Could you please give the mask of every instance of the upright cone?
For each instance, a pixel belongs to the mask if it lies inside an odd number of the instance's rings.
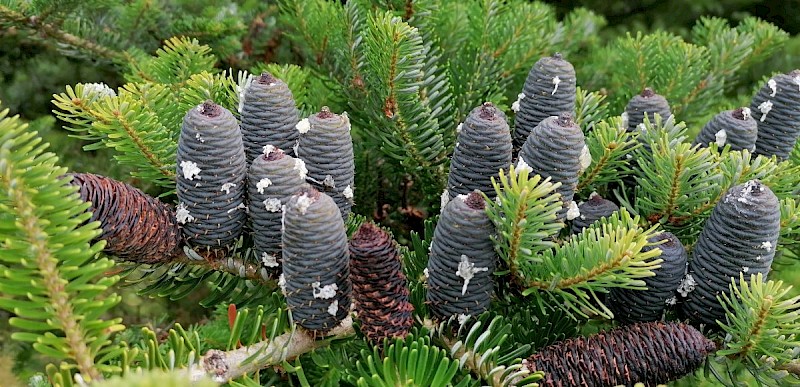
[[[732,187],[716,205],[705,225],[692,251],[693,258],[690,262],[687,277],[679,290],[686,298],[681,305],[684,313],[694,322],[715,325],[717,320],[724,321],[725,311],[716,298],[723,293],[729,294],[729,285],[742,274],[747,278],[758,273],[768,274],[773,260],[780,229],[780,208],[778,199],[768,187],[757,180],[752,180],[743,184]]]
[[[755,153],[769,157],[774,155],[780,160],[786,159],[792,151],[800,133],[800,68],[787,74],[779,74],[768,81],[767,85],[761,88],[753,98],[750,105],[753,115],[758,124],[758,137],[756,141]]]
[[[251,226],[255,253],[260,263],[269,273],[280,273],[279,267],[282,255],[281,250],[283,207],[291,195],[299,191],[305,183],[305,167],[303,161],[284,154],[283,150],[268,146],[266,152],[254,159],[248,171],[247,179],[249,216],[252,222]]]
[[[364,223],[353,236],[349,244],[352,283],[355,306],[361,325],[361,330],[373,345],[381,345],[386,338],[404,338],[408,333],[413,323],[413,306],[409,301],[409,291],[406,277],[403,272],[397,245],[388,233],[372,223]]]
[[[581,169],[581,153],[586,145],[583,132],[573,120],[571,113],[563,113],[557,117],[549,117],[541,122],[530,135],[520,151],[517,169],[527,166],[532,170],[532,174],[538,174],[544,177],[550,177],[553,182],[560,182],[561,186],[557,189],[563,203],[563,209],[557,214],[562,222],[567,216],[567,211],[571,206],[575,206],[572,201]]]
[[[266,72],[253,79],[246,87],[241,97],[241,129],[248,163],[252,163],[254,159],[260,156],[264,147],[268,144],[280,149],[292,156],[299,134],[295,128],[299,120],[299,113],[291,91],[286,83]]]
[[[346,219],[350,212],[353,204],[354,190],[354,157],[349,118],[345,114],[339,115],[332,113],[327,107],[323,107],[319,113],[314,114],[298,123],[297,128],[300,134],[298,153],[297,157],[305,160],[308,170],[308,175],[311,179],[312,185],[333,198],[340,210],[342,217]]]
[[[656,93],[650,88],[645,88],[642,93],[633,97],[626,106],[625,112],[627,116],[628,132],[636,131],[640,125],[644,123],[645,115],[651,123],[655,122],[655,114],[658,114],[664,122],[672,115],[669,104],[664,97]]]
[[[281,282],[285,283],[285,292],[288,306],[292,313],[293,322],[309,330],[324,333],[335,327],[349,314],[352,288],[350,277],[349,255],[344,224],[338,209],[330,197],[309,186],[307,186],[288,200],[284,214],[283,251],[283,277]]]
[[[81,199],[92,204],[89,210],[93,213],[90,222],[98,221],[103,232],[96,240],[106,240],[104,252],[126,261],[151,264],[155,263],[168,262],[181,252],[181,233],[173,210],[158,200],[131,186],[104,176],[84,173],[74,173],[69,175],[72,179],[71,184],[78,186]]]
[[[619,206],[609,200],[602,198],[598,193],[593,193],[587,201],[578,206],[579,211],[579,215],[572,220],[571,230],[573,234],[579,233],[599,220],[604,217],[607,217],[619,210]]]
[[[544,57],[537,61],[531,69],[517,101],[513,104],[512,109],[516,111],[515,122],[515,129],[513,135],[514,148],[518,149],[524,144],[532,130],[542,121],[551,116],[556,116],[564,112],[575,113],[576,87],[576,80],[575,71],[571,63],[565,60],[559,52],[550,57]]]
[[[494,227],[485,210],[486,203],[482,195],[477,191],[466,195],[460,195],[446,205],[435,228],[428,266],[428,287],[427,300],[434,315],[445,318],[458,315],[475,316],[483,312],[489,307],[493,289],[492,279],[496,254],[490,236],[494,231]]]
[[[463,124],[459,125],[457,144],[451,161],[447,187],[451,200],[459,194],[468,194],[474,190],[478,190],[493,198],[496,194],[491,181],[492,177],[497,176],[500,169],[507,169],[512,159],[512,150],[511,137],[505,115],[492,104],[488,102],[472,110]]]
[[[647,290],[639,290],[612,288],[609,293],[607,300],[607,304],[614,314],[616,320],[622,323],[648,322],[660,320],[667,306],[676,304],[676,292],[686,273],[687,267],[687,253],[681,242],[672,234],[668,232],[662,232],[651,237],[648,241],[654,243],[661,241],[666,241],[658,245],[646,245],[641,252],[645,252],[657,248],[662,252],[659,258],[663,261],[660,268],[653,270],[654,276],[643,279],[646,285]]]
[[[181,225],[184,237],[191,246],[228,247],[235,243],[242,231],[246,218],[244,201],[246,166],[245,154],[238,122],[228,110],[209,100],[188,111],[184,118],[177,151],[177,195],[179,203],[176,212],[177,220]]]
[[[757,121],[752,117],[750,108],[745,107],[732,110],[726,110],[714,116],[702,129],[692,144],[699,144],[704,147],[711,143],[716,143],[721,147],[726,145],[730,145],[731,149],[737,151],[743,150],[754,151],[758,132]]]

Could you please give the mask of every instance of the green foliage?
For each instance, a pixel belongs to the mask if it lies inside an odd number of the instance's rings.
[[[660,250],[655,249],[645,252],[641,250],[649,244],[648,239],[658,232],[656,227],[646,228],[639,226],[640,218],[631,216],[624,208],[608,217],[596,223],[554,249],[541,251],[538,262],[531,260],[520,262],[520,277],[527,289],[522,295],[532,295],[535,302],[557,305],[570,314],[585,316],[590,313],[608,317],[614,316],[602,302],[598,294],[612,287],[634,289],[642,289],[644,285],[642,279],[653,275],[652,271],[660,266]]]
[[[105,380],[99,383],[93,385],[100,387],[181,387],[186,386],[190,382],[192,386],[199,387],[214,387],[218,385],[207,378],[199,381],[191,381],[187,373],[179,371],[170,372],[152,371],[154,372],[136,373],[129,374],[125,377],[117,377]]]
[[[521,266],[531,263],[538,263],[542,261],[540,254],[553,248],[557,244],[550,239],[563,228],[563,224],[556,221],[556,215],[562,206],[559,195],[553,191],[561,184],[552,182],[537,175],[529,176],[529,171],[525,169],[517,170],[511,165],[507,175],[502,169],[499,174],[499,182],[492,178],[497,197],[497,201],[487,200],[488,206],[487,213],[499,232],[493,237],[501,258],[511,273],[516,276],[521,275],[520,270]]]
[[[112,260],[95,257],[102,248],[102,243],[90,245],[90,240],[99,234],[96,223],[84,224],[91,215],[84,212],[88,205],[78,198],[73,187],[59,177],[67,171],[57,165],[57,155],[46,152],[47,146],[15,117],[7,117],[8,110],[0,112],[0,188],[4,194],[0,198],[0,227],[3,237],[0,247],[0,307],[15,314],[8,323],[21,331],[12,334],[13,339],[32,343],[35,349],[55,360],[64,362],[66,368],[78,370],[87,381],[101,378],[101,373],[116,370],[115,366],[103,361],[119,352],[119,347],[110,341],[111,334],[124,329],[119,318],[104,320],[103,315],[121,300],[117,295],[105,293],[119,278],[103,274],[113,266]]]
[[[361,359],[356,363],[357,372],[347,380],[351,383],[360,386],[386,387],[399,385],[422,386],[445,386],[450,384],[458,371],[458,362],[448,357],[446,351],[431,344],[429,338],[425,336],[417,338],[410,334],[405,340],[396,340],[385,348],[382,352],[377,348],[361,351]]]
[[[784,385],[790,382],[787,371],[783,367],[796,361],[800,348],[796,337],[800,334],[800,296],[789,297],[790,287],[784,287],[781,281],[765,281],[761,273],[749,277],[749,281],[742,275],[737,286],[735,282],[730,285],[732,295],[722,294],[721,302],[727,313],[726,322],[721,322],[721,327],[727,334],[723,348],[717,352],[717,356],[725,356],[743,364],[753,376],[769,385]]]
[[[593,160],[588,168],[580,176],[576,191],[583,193],[582,197],[588,197],[588,193],[595,191],[601,192],[604,196],[608,196],[607,191],[609,186],[613,183],[619,183],[632,172],[626,157],[639,147],[636,137],[622,126],[620,117],[614,117],[598,122],[586,136],[586,142]]]

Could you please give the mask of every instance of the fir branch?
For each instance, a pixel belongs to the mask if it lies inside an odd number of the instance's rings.
[[[124,59],[124,55],[120,52],[92,41],[87,40],[67,32],[54,24],[45,22],[40,22],[40,18],[35,15],[27,16],[11,9],[4,5],[0,5],[0,24],[10,24],[29,29],[45,37],[51,38],[60,43],[69,46],[91,53],[95,56],[122,63]]]
[[[543,251],[540,255],[541,263],[529,263],[521,268],[524,283],[527,288],[522,295],[533,295],[541,301],[549,300],[571,314],[575,313],[585,317],[587,312],[609,317],[613,315],[599,299],[597,292],[613,287],[633,289],[641,289],[645,282],[640,279],[654,275],[652,271],[660,266],[660,249],[643,251],[644,247],[650,245],[649,239],[657,232],[655,227],[644,229],[639,226],[639,217],[632,218],[624,208],[607,218],[602,220],[582,232],[555,249]]]
[[[639,147],[635,136],[624,128],[617,117],[607,121],[600,121],[586,137],[586,142],[593,160],[588,169],[580,176],[576,191],[587,189],[596,190],[610,183],[620,181],[632,171],[628,166],[628,160],[624,157]]]
[[[499,234],[493,238],[500,256],[514,277],[525,280],[524,273],[519,269],[524,263],[541,261],[539,254],[557,245],[550,238],[557,234],[564,224],[557,220],[557,213],[562,207],[560,197],[555,191],[561,184],[552,183],[547,179],[542,179],[540,175],[529,176],[529,169],[522,168],[516,169],[511,165],[507,176],[505,171],[500,170],[498,182],[492,177],[493,185],[497,194],[497,200],[488,200],[487,214],[497,228]]]
[[[4,221],[0,257],[0,272],[4,278],[0,283],[0,307],[16,314],[10,321],[13,326],[28,331],[12,334],[13,339],[32,342],[35,349],[53,358],[71,360],[86,380],[102,380],[102,372],[114,369],[111,365],[97,363],[96,356],[107,355],[117,348],[108,341],[109,334],[124,329],[120,319],[100,320],[100,316],[120,301],[117,295],[101,296],[104,291],[118,280],[117,276],[99,277],[113,265],[109,260],[91,260],[102,248],[102,244],[89,245],[89,241],[98,234],[96,223],[81,225],[90,215],[83,213],[87,205],[81,203],[75,194],[75,188],[59,178],[66,170],[55,165],[57,159],[53,153],[43,153],[46,148],[34,133],[27,132],[17,118],[7,118],[7,110],[0,113],[0,144],[0,188],[8,195],[0,201],[2,213],[13,214],[12,218],[0,217]]]
[[[786,375],[776,369],[786,366],[790,367],[796,358],[798,348],[796,338],[800,333],[800,296],[790,297],[791,286],[784,286],[782,281],[764,281],[763,274],[750,276],[749,281],[741,273],[738,285],[734,282],[730,285],[731,296],[722,292],[720,301],[726,312],[726,322],[720,322],[720,326],[727,333],[725,348],[717,352],[717,355],[743,361],[747,368],[754,372],[764,372],[764,365],[774,370],[770,376],[778,379]]]
[[[280,365],[285,361],[293,359],[301,355],[328,344],[329,340],[341,339],[355,334],[352,317],[349,316],[327,334],[328,340],[319,340],[302,330],[293,331],[276,337],[272,340],[267,340],[248,346],[225,352],[217,350],[211,350],[204,355],[199,364],[190,366],[189,372],[193,381],[199,380],[209,376],[218,383],[224,383],[231,380],[274,365]]]

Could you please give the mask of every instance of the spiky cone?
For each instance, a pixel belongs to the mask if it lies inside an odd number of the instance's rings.
[[[655,114],[659,114],[661,118],[665,121],[672,115],[668,101],[662,96],[656,93],[650,88],[645,88],[640,94],[633,97],[628,103],[625,110],[627,118],[627,130],[630,132],[638,130],[639,125],[644,123],[645,115],[651,123],[655,121]]]
[[[550,57],[544,57],[537,61],[529,72],[521,94],[519,94],[517,102],[512,105],[512,109],[516,112],[513,138],[514,148],[518,149],[524,144],[532,130],[543,120],[551,116],[556,116],[564,112],[570,112],[574,113],[576,96],[576,77],[574,68],[571,63],[565,60],[559,52]]]
[[[683,245],[672,233],[662,232],[651,237],[647,241],[654,243],[665,240],[662,244],[645,246],[641,251],[645,252],[657,248],[662,252],[659,257],[662,261],[660,268],[653,270],[654,276],[643,279],[646,285],[647,290],[639,290],[612,288],[607,296],[607,304],[614,314],[616,321],[626,324],[638,322],[648,322],[660,320],[667,306],[675,304],[676,300],[676,291],[685,276],[687,268],[687,252]]]
[[[457,140],[450,166],[447,188],[451,200],[459,194],[468,194],[477,189],[493,199],[496,194],[491,181],[492,177],[497,176],[500,169],[507,169],[512,159],[512,148],[510,131],[505,115],[489,101],[471,111],[463,124],[459,125]]]
[[[328,107],[322,107],[321,111],[299,122],[297,128],[300,134],[298,152],[297,156],[305,161],[308,169],[308,176],[315,187],[333,198],[340,210],[342,217],[346,219],[350,212],[353,204],[354,163],[353,145],[350,133],[351,124],[346,114],[338,115],[331,112]]]
[[[190,246],[203,246],[215,248],[228,247],[235,243],[242,231],[246,218],[244,201],[245,189],[246,162],[240,129],[238,123],[231,112],[209,100],[189,110],[184,117],[177,152],[177,195],[179,203],[176,212],[176,217],[181,226],[183,234]]]
[[[769,157],[775,155],[780,160],[786,159],[791,152],[800,134],[800,68],[786,74],[780,74],[769,80],[767,84],[760,89],[753,98],[750,105],[754,118],[758,124],[758,137],[756,141],[755,154],[762,155]]]
[[[558,214],[558,220],[563,221],[567,217],[568,208],[577,206],[572,202],[581,169],[581,153],[586,145],[584,135],[580,127],[573,121],[571,113],[562,113],[557,117],[549,117],[541,122],[531,133],[519,153],[518,169],[523,168],[522,161],[530,168],[533,174],[538,174],[544,178],[550,177],[554,183],[558,181],[562,185],[556,190],[561,196],[563,207]]]
[[[573,234],[581,233],[583,230],[602,218],[607,217],[619,210],[619,206],[609,200],[602,198],[598,193],[592,193],[587,201],[578,205],[579,215],[572,220],[571,230]]]
[[[647,386],[653,386],[675,380],[696,370],[715,349],[715,345],[692,326],[680,323],[649,322],[630,325],[584,337],[568,340],[550,345],[523,361],[531,372],[541,371],[545,372],[544,378],[536,383],[543,387],[594,386],[632,386],[637,383],[642,383]]]
[[[247,84],[241,98],[241,130],[246,153],[247,162],[252,163],[254,159],[260,156],[265,146],[270,145],[283,150],[290,156],[294,156],[293,148],[296,144],[299,134],[296,129],[296,125],[299,121],[299,115],[293,95],[286,83],[265,72]]]
[[[247,178],[248,189],[247,194],[250,220],[255,253],[262,267],[271,273],[277,273],[281,260],[281,235],[283,207],[291,195],[299,191],[305,183],[305,167],[303,161],[287,155],[280,149],[275,149],[271,146],[266,146],[267,150],[254,160],[248,171]]]
[[[780,228],[780,209],[778,199],[768,187],[757,180],[752,180],[743,184],[732,187],[716,205],[705,225],[692,251],[693,257],[690,262],[686,282],[679,290],[685,298],[681,304],[683,313],[694,322],[715,325],[717,320],[724,321],[725,313],[717,298],[722,292],[729,294],[729,286],[734,279],[738,280],[741,274],[747,278],[758,273],[768,275],[774,256]]]
[[[751,109],[745,107],[732,110],[726,110],[714,116],[702,129],[693,142],[693,145],[699,144],[704,147],[711,143],[716,143],[721,147],[729,143],[731,150],[739,151],[742,150],[754,151],[756,141],[758,134],[758,128],[757,121],[751,116]]]
[[[95,240],[106,240],[104,252],[125,261],[150,264],[169,261],[181,252],[181,232],[175,217],[175,212],[168,206],[158,200],[131,186],[107,177],[85,173],[73,173],[68,175],[72,178],[71,184],[79,187],[79,193],[82,200],[91,203],[89,210],[93,213],[90,222],[98,221],[103,232]]]
[[[496,254],[490,237],[495,230],[485,210],[486,202],[478,190],[467,195],[459,195],[444,207],[435,229],[427,268],[428,274],[428,283],[427,302],[434,315],[441,318],[460,315],[475,316],[485,311],[491,302],[493,284],[492,277],[496,258]]]
[[[352,237],[349,243],[351,276],[355,308],[361,324],[360,329],[373,345],[381,345],[385,338],[404,338],[408,333],[413,323],[413,306],[409,301],[409,291],[406,277],[403,273],[398,248],[391,235],[372,223],[363,223]]]
[[[288,306],[292,313],[293,321],[307,330],[324,333],[333,328],[349,314],[352,288],[350,277],[349,255],[344,224],[337,206],[331,198],[310,186],[306,185],[301,191],[291,196],[284,211],[284,231],[282,236],[283,272],[282,277]]]

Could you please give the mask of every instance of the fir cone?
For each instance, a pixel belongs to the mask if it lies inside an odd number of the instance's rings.
[[[643,248],[643,253],[658,247],[662,252],[659,258],[663,260],[660,268],[653,270],[655,276],[643,278],[648,290],[638,290],[615,288],[611,289],[607,299],[607,304],[615,315],[615,319],[622,323],[647,322],[660,320],[667,305],[674,305],[676,301],[676,291],[685,275],[687,267],[687,253],[683,245],[672,233],[663,232],[648,239],[651,243],[667,241],[658,245],[649,245]]]
[[[81,199],[91,203],[92,216],[90,222],[98,221],[103,232],[95,240],[106,240],[104,252],[125,261],[150,264],[169,261],[181,252],[181,232],[172,209],[158,200],[131,186],[103,176],[84,173],[73,173],[71,184],[78,186]]]
[[[589,200],[579,205],[578,207],[580,215],[572,220],[571,230],[573,234],[578,234],[601,218],[610,216],[610,215],[619,210],[619,206],[609,200],[602,198],[598,193],[591,193]]]
[[[299,134],[295,128],[299,120],[299,114],[291,91],[285,82],[274,77],[266,71],[246,85],[241,98],[241,130],[248,164],[261,155],[265,145],[271,145],[282,150],[292,156]]]
[[[176,215],[188,244],[215,247],[224,247],[232,245],[240,235],[246,219],[244,201],[246,165],[240,129],[236,120],[230,111],[210,101],[206,102],[190,110],[184,117],[177,153],[177,194],[179,202]]]
[[[297,128],[300,134],[298,153],[297,157],[301,158],[307,163],[308,175],[315,187],[333,198],[339,208],[343,218],[347,218],[353,204],[354,164],[353,146],[350,134],[350,123],[346,114],[340,115],[333,114],[327,107],[323,107],[319,113],[313,115],[297,124]]]
[[[323,333],[337,326],[349,313],[351,300],[351,286],[348,247],[344,224],[339,211],[334,202],[329,196],[307,185],[301,191],[290,198],[284,211],[283,254],[283,268],[282,281],[285,285],[287,303],[292,313],[293,321],[308,330]]]
[[[751,115],[751,110],[745,107],[732,110],[724,111],[714,116],[702,129],[693,143],[693,145],[699,144],[704,148],[710,143],[716,142],[721,147],[729,143],[732,150],[743,150],[754,151],[756,140],[758,133],[758,127],[757,122]]]
[[[403,272],[397,245],[388,233],[372,223],[364,223],[353,236],[349,244],[351,276],[355,306],[361,325],[360,329],[374,346],[382,344],[385,338],[404,338],[409,332],[413,323],[413,306],[409,301],[409,292],[406,278]]]
[[[448,179],[448,192],[451,200],[460,194],[468,194],[475,190],[479,190],[491,198],[497,196],[490,178],[498,175],[499,169],[507,169],[512,159],[512,148],[510,131],[504,114],[490,103],[486,102],[481,106],[474,109],[460,126],[455,150],[451,161]]]
[[[282,216],[282,208],[286,203],[291,195],[299,191],[305,183],[305,176],[306,170],[303,161],[284,154],[281,149],[275,149],[271,145],[266,147],[268,151],[255,158],[248,171],[247,175],[249,216],[252,222],[252,234],[255,253],[261,264],[268,271],[276,272],[281,260]]]
[[[787,74],[780,74],[769,80],[768,84],[761,88],[753,98],[750,107],[754,118],[758,124],[758,136],[756,143],[755,153],[769,157],[775,155],[780,160],[786,159],[791,152],[800,134],[800,68]]]
[[[476,191],[467,195],[460,195],[446,205],[443,209],[435,230],[428,265],[428,285],[427,300],[434,315],[445,318],[458,315],[476,316],[487,309],[491,300],[493,285],[492,276],[496,254],[490,237],[494,230],[493,225],[485,211],[486,204],[481,194]]]
[[[619,385],[632,386],[637,383],[642,383],[647,386],[653,386],[675,380],[694,371],[703,363],[706,357],[715,350],[715,345],[692,326],[680,323],[649,322],[630,325],[586,337],[571,339],[546,347],[523,362],[531,372],[545,371],[544,379],[537,382],[543,387],[592,386],[615,386]]]
[[[526,165],[532,170],[531,174],[538,174],[545,178],[550,177],[553,182],[560,182],[561,186],[557,189],[563,203],[563,208],[558,214],[560,222],[567,216],[567,210],[571,207],[577,207],[572,201],[581,169],[581,154],[585,146],[584,135],[581,129],[573,121],[571,113],[563,113],[557,117],[550,117],[544,120],[533,130],[520,151],[519,156],[518,169]]]
[[[722,293],[728,293],[732,280],[738,281],[741,273],[747,277],[761,272],[766,276],[773,260],[780,227],[780,212],[778,199],[768,187],[757,180],[752,180],[743,184],[732,187],[717,204],[706,222],[697,242],[692,250],[693,258],[690,262],[686,282],[679,291],[687,297],[682,304],[682,310],[690,319],[696,322],[715,325],[717,320],[724,320],[724,310],[716,298]]]
[[[650,88],[645,88],[640,95],[634,96],[629,102],[626,107],[625,112],[627,116],[628,132],[636,131],[639,125],[644,123],[645,114],[651,123],[655,122],[655,114],[659,114],[664,122],[672,115],[668,101],[662,96],[656,93]]]
[[[564,112],[570,112],[574,114],[576,95],[576,78],[575,71],[571,63],[563,59],[559,52],[550,57],[544,57],[537,61],[531,69],[516,103],[511,106],[516,113],[515,120],[515,129],[513,135],[514,148],[519,149],[526,141],[531,131],[545,119],[551,116],[556,116]]]

